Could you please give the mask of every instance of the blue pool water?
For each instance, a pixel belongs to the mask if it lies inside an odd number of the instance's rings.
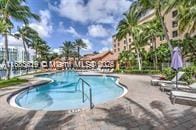
[[[45,77],[50,78],[54,80],[54,82],[47,84],[38,86],[32,89],[23,91],[16,97],[15,101],[18,106],[29,109],[36,110],[65,110],[81,108],[88,108],[89,106],[89,90],[87,86],[85,85],[84,89],[85,97],[85,101],[83,104],[82,99],[82,94],[81,87],[82,82],[78,82],[78,79],[81,78],[83,79],[91,85],[92,89],[92,101],[94,105],[107,102],[108,101],[112,100],[122,95],[124,91],[124,89],[116,84],[116,82],[117,78],[113,77],[99,76],[79,76],[78,73],[71,71],[64,71],[66,72],[57,73],[49,75],[43,75],[40,77]],[[74,90],[77,85],[77,91]]]

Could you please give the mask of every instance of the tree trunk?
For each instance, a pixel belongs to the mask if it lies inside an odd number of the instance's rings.
[[[27,66],[26,70],[27,68],[26,73],[27,75],[28,73],[28,66],[27,62],[29,59],[29,58],[26,46],[24,39],[25,38],[21,38],[23,39],[23,45],[25,53],[24,61],[26,62]]]
[[[153,50],[155,53],[155,58],[154,65],[156,71],[158,68],[157,66],[158,62],[156,51],[156,38],[154,38],[154,43]]]
[[[35,54],[36,52],[36,61],[38,57],[38,48],[36,46],[35,52],[36,50]]]
[[[67,51],[67,55],[66,58],[68,62],[69,56],[69,51]]]
[[[8,38],[7,31],[4,36],[5,44],[5,49],[4,58],[6,69],[6,79],[9,80],[10,78],[10,67],[8,61],[9,63],[9,55],[8,42]]]
[[[138,65],[140,72],[142,69],[141,60],[138,48],[136,48],[137,57]]]
[[[23,45],[25,53],[25,57],[24,61],[29,61],[29,58],[27,48],[25,43],[23,39]]]
[[[167,43],[169,47],[171,55],[172,57],[172,49],[173,51],[172,47],[169,36],[167,30],[167,28],[164,22],[164,18],[162,16],[160,11],[158,11],[159,18],[163,29],[163,32],[167,41]]]
[[[78,55],[77,64],[79,64],[80,54],[80,47],[76,48],[78,49],[77,52],[78,50]]]

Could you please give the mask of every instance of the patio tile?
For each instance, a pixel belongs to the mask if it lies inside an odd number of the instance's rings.
[[[14,87],[14,89],[2,90],[2,92],[0,88],[0,95],[3,94],[3,96],[0,96],[0,110],[1,108],[0,117],[0,129],[3,130],[21,130],[25,128],[27,130],[51,130],[69,130],[134,130],[165,130],[169,129],[178,130],[184,130],[188,129],[195,130],[196,128],[196,108],[188,105],[178,104],[172,105],[167,94],[160,91],[158,87],[151,86],[149,82],[150,82],[150,76],[134,75],[117,75],[120,76],[120,82],[124,84],[128,87],[128,93],[124,97],[116,99],[107,103],[102,104],[98,105],[92,110],[87,110],[69,114],[65,111],[59,112],[46,112],[40,111],[34,113],[30,111],[26,111],[16,108],[10,106],[7,102],[7,98],[9,94],[25,86]],[[33,84],[37,83],[38,81],[32,79]]]

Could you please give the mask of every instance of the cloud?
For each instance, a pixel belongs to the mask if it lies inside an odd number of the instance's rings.
[[[58,30],[59,32],[68,33],[72,35],[72,36],[78,38],[82,36],[75,30],[76,29],[71,26],[70,25],[68,29],[65,28],[62,21],[60,23],[59,21],[59,26]]]
[[[105,37],[109,35],[109,32],[101,25],[92,25],[88,27],[88,34],[93,37]]]
[[[112,37],[110,37],[106,39],[101,41],[101,44],[105,46],[109,46],[110,45],[111,47],[112,43]]]
[[[93,46],[93,44],[91,43],[92,42],[87,39],[82,39],[85,44],[86,42],[87,48],[83,50],[85,51],[89,51],[92,50]]]
[[[24,48],[23,44],[22,39],[17,39],[11,36],[8,36],[8,46],[11,47],[18,48],[24,50]],[[27,48],[29,53],[31,54],[29,55],[34,55],[35,54],[35,50],[30,48]],[[4,47],[4,43],[3,38],[0,38],[0,47]]]
[[[11,36],[8,36],[8,45],[10,46],[23,47],[23,44],[21,39],[17,39]],[[4,46],[4,39],[2,39],[4,38],[0,39],[0,46]]]
[[[70,26],[69,28],[65,30],[66,32],[71,34],[76,37],[82,37],[80,35],[74,28]]]
[[[34,29],[39,33],[40,37],[44,38],[46,37],[50,37],[51,33],[53,32],[53,28],[51,20],[51,14],[49,10],[40,10],[39,15],[40,13],[41,20],[40,22],[30,23],[32,24],[28,25]]]
[[[111,49],[107,47],[103,47],[100,51],[99,49],[100,54],[102,52],[109,51]]]
[[[59,48],[55,48],[51,51],[58,54],[61,54],[61,49]]]
[[[101,52],[107,51],[111,50],[112,42],[112,37],[109,37],[101,41],[101,44],[104,46],[98,51]]]
[[[73,35],[73,36],[80,37],[79,33],[72,27],[71,26],[65,31],[67,32]]]
[[[83,23],[87,23],[89,22],[94,23],[98,23],[109,24],[114,23],[117,18],[121,17],[122,13],[124,13],[129,7],[131,3],[131,1],[127,0],[89,0],[88,2],[84,2],[84,0],[60,0],[60,2],[52,5],[53,4],[49,3],[49,8],[52,10],[59,12],[59,14],[63,17],[69,18],[69,19]]]

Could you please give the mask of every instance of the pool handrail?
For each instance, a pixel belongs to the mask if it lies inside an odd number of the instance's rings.
[[[90,109],[93,109],[94,106],[92,102],[92,88],[90,84],[83,79],[81,78],[78,79],[78,84],[81,80],[82,82],[82,102],[84,103],[85,102],[84,99],[84,82],[89,88],[89,94],[90,98],[89,96],[90,100],[89,98],[90,102]],[[77,91],[77,87],[76,85],[75,91]]]

